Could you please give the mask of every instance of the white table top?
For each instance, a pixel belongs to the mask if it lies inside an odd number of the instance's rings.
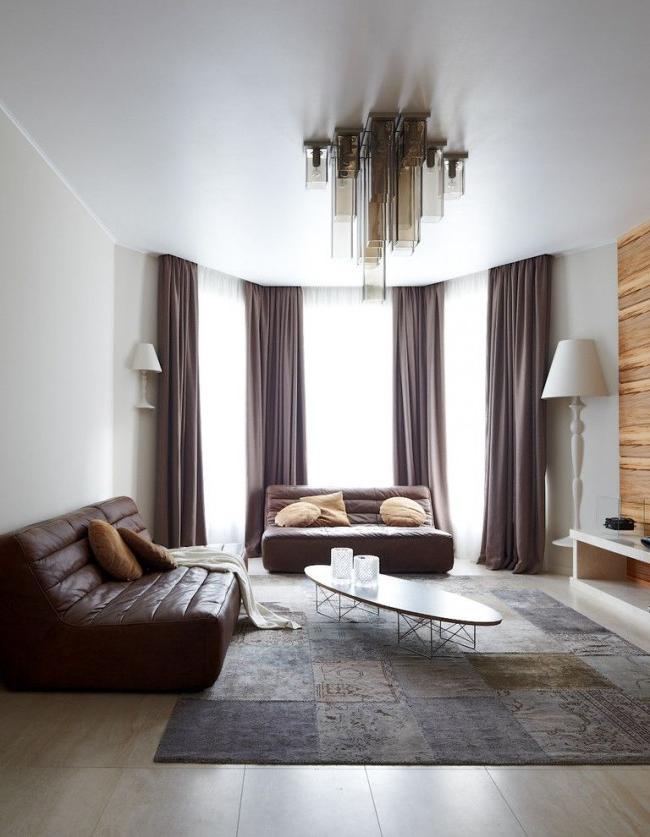
[[[333,592],[339,593],[355,600],[409,615],[459,624],[482,626],[496,625],[501,623],[502,617],[500,613],[488,606],[460,595],[441,590],[417,580],[406,580],[380,573],[377,587],[355,587],[354,583],[333,579],[330,565],[312,565],[305,568],[305,574],[318,585]]]

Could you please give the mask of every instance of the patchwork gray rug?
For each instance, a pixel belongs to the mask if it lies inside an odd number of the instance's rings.
[[[427,577],[426,583],[468,596],[498,609],[503,615],[502,625],[478,630],[476,652],[449,644],[433,661],[395,647],[396,615],[384,612],[378,622],[358,612],[355,621],[339,623],[315,612],[313,584],[302,577],[253,577],[258,599],[303,624],[303,631],[257,631],[242,618],[219,679],[209,690],[179,698],[157,751],[156,762],[291,764],[488,764],[650,764],[650,655],[539,590],[518,588],[503,579],[467,577]]]

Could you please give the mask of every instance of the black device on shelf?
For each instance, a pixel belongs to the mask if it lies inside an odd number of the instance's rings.
[[[606,528],[619,531],[627,531],[635,529],[635,522],[632,518],[626,517],[607,517],[604,524]]]

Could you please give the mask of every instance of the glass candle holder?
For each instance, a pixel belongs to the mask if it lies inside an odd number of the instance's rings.
[[[332,574],[333,578],[340,580],[351,580],[353,569],[353,550],[349,548],[333,548],[331,551],[331,560]]]
[[[354,557],[354,578],[355,584],[362,586],[377,586],[378,582],[379,568],[379,557],[372,555],[358,555]]]

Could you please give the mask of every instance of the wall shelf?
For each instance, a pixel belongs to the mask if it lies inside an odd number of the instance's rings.
[[[582,591],[588,592],[602,601],[614,606],[622,613],[646,621],[650,630],[650,586],[631,580],[628,576],[627,561],[631,559],[646,564],[650,564],[650,551],[640,543],[640,535],[633,532],[626,532],[607,534],[582,530],[571,530],[570,534],[573,539],[573,567],[571,583]]]

